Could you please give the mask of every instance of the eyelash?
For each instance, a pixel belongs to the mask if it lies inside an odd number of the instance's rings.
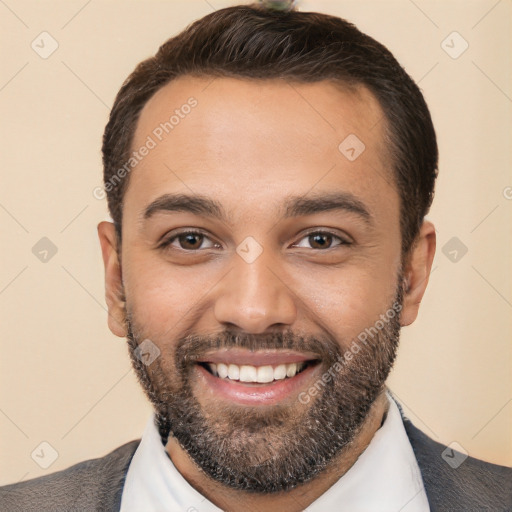
[[[196,230],[184,230],[164,239],[158,247],[164,249],[171,246],[171,244],[181,236],[192,235],[200,235],[204,237],[209,239],[208,235],[202,231]],[[189,252],[194,252],[202,249],[190,250],[184,249],[180,247],[178,249]]]
[[[331,246],[325,249],[320,249],[310,248],[311,250],[324,251],[338,247],[351,245],[351,242],[329,231],[315,230],[304,234],[300,239],[299,242],[304,239],[308,238],[314,235],[321,235],[330,237],[334,240],[338,240],[339,242],[337,245]],[[295,242],[292,246],[296,246]]]
[[[315,230],[304,234],[299,240],[300,241],[314,235],[322,235],[332,237],[333,240],[338,240],[339,242],[337,245],[331,246],[325,249],[321,249],[309,248],[312,250],[323,252],[336,247],[345,246],[349,246],[353,243],[329,231]],[[177,240],[180,236],[191,235],[201,235],[206,239],[210,240],[209,236],[204,232],[197,230],[186,230],[175,234],[163,240],[158,248],[165,249],[171,246],[173,242]],[[205,249],[184,249],[180,246],[178,249],[188,252],[195,252]],[[295,243],[291,246],[297,246]]]

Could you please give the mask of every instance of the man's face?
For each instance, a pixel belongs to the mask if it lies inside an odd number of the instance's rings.
[[[235,488],[262,491],[287,489],[312,478],[352,441],[383,386],[395,355],[399,329],[398,314],[379,324],[379,319],[401,302],[401,243],[398,196],[384,137],[383,113],[374,97],[364,88],[346,92],[326,81],[313,84],[183,77],[160,89],[142,110],[132,147],[133,151],[147,144],[149,135],[155,144],[132,171],[124,199],[121,258],[127,331],[133,349],[145,339],[160,349],[160,355],[148,366],[134,358],[139,375],[160,414],[171,422],[171,434],[208,475]],[[166,133],[160,128],[178,108],[180,120]],[[357,337],[377,325],[376,333],[362,344]],[[191,96],[198,105],[180,110]]]

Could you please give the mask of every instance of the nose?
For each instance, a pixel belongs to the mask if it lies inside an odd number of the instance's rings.
[[[235,327],[244,331],[256,334],[271,330],[290,326],[295,321],[297,313],[294,297],[292,292],[279,276],[277,268],[273,268],[269,260],[262,255],[255,261],[248,263],[236,255],[233,268],[220,283],[214,308],[214,313],[217,321],[225,326]]]

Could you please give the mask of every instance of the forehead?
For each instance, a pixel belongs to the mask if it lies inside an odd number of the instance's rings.
[[[245,198],[257,203],[270,197],[278,198],[280,192],[303,194],[314,187],[320,190],[347,188],[356,195],[375,188],[376,194],[366,197],[370,203],[379,199],[377,190],[396,196],[385,138],[385,120],[381,107],[373,94],[364,86],[350,87],[326,81],[305,84],[278,79],[260,80],[185,76],[172,81],[154,94],[141,111],[131,150],[140,153],[140,148],[151,146],[132,171],[124,202],[126,207],[131,197],[146,204],[162,193],[175,190],[214,195],[227,201],[237,199],[242,205]]]

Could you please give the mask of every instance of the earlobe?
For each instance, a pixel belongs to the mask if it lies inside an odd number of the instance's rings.
[[[97,229],[102,252],[105,271],[105,296],[108,309],[108,325],[113,334],[120,337],[126,337],[127,332],[125,325],[125,303],[122,279],[122,270],[118,255],[117,241],[114,224],[110,222],[104,221],[99,223]]]
[[[401,325],[404,326],[410,325],[416,319],[421,301],[425,292],[428,282],[435,253],[436,243],[436,235],[434,225],[429,221],[424,221],[408,258],[404,271],[404,294],[403,307],[401,315]]]

